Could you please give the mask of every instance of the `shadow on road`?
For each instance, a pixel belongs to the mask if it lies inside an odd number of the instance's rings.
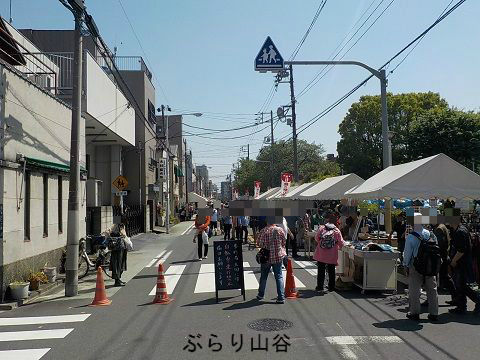
[[[395,320],[388,320],[383,322],[377,323],[373,323],[373,326],[377,328],[386,329],[394,329],[400,331],[418,331],[422,329],[423,329],[423,325],[421,323],[417,322],[407,319],[397,319]]]

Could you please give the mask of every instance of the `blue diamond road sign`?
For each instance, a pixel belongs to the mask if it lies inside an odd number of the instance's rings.
[[[255,59],[255,70],[262,72],[270,71],[277,72],[284,69],[284,60],[270,37],[267,38]]]

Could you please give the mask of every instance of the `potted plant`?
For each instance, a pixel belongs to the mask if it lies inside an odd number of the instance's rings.
[[[48,279],[46,275],[42,272],[34,272],[29,275],[28,280],[30,283],[30,290],[35,291],[33,290],[38,290],[39,288],[40,283],[47,283],[48,281]]]
[[[15,300],[19,300],[24,299],[28,297],[29,282],[21,281],[15,281],[9,284],[12,299]]]

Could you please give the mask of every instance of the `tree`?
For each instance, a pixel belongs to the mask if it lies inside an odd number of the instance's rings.
[[[280,141],[272,146],[263,147],[257,157],[257,161],[251,160],[241,160],[238,168],[235,172],[235,185],[242,194],[247,188],[252,195],[255,180],[262,182],[262,191],[265,191],[272,183],[274,187],[281,185],[281,172],[289,172],[293,173],[293,147],[291,139],[290,141]],[[336,176],[341,172],[338,164],[326,160],[323,155],[324,150],[322,145],[312,144],[304,140],[297,140],[298,154],[299,176],[300,181],[304,183],[313,181],[322,176]],[[272,152],[273,150],[273,164],[271,167]]]
[[[353,104],[339,127],[341,139],[337,144],[337,150],[340,164],[345,173],[354,173],[366,179],[377,173],[383,169],[382,160],[382,133],[380,96],[362,96],[359,101]],[[414,159],[416,155],[412,148],[412,139],[410,132],[413,123],[427,113],[440,113],[448,109],[448,103],[438,94],[430,92],[426,93],[387,94],[389,129],[395,133],[392,142],[392,160],[393,164],[405,163]]]

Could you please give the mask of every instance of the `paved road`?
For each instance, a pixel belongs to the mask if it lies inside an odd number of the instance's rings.
[[[334,293],[318,296],[312,290],[315,285],[315,265],[307,261],[294,262],[296,282],[302,297],[282,305],[275,304],[275,290],[273,276],[269,279],[265,301],[258,302],[255,298],[259,275],[253,252],[244,247],[245,277],[247,298],[245,303],[238,290],[220,292],[221,301],[216,305],[212,273],[213,255],[201,262],[196,261],[196,244],[192,243],[193,233],[187,229],[192,223],[183,223],[176,227],[171,235],[144,235],[135,239],[136,252],[129,254],[129,270],[125,277],[128,281],[127,286],[118,290],[107,280],[107,288],[113,305],[106,307],[88,307],[93,295],[86,285],[80,298],[64,300],[59,293],[45,301],[0,314],[0,360],[43,359],[115,359],[263,359],[267,358],[340,359],[478,359],[479,327],[480,319],[470,314],[466,316],[450,316],[444,304],[446,297],[442,297],[440,321],[437,325],[426,321],[417,324],[405,319],[406,298],[402,295],[390,296],[374,293],[363,295],[357,290]],[[165,263],[167,288],[174,301],[168,305],[151,305],[159,260]],[[260,332],[249,328],[249,324],[261,319],[278,319],[290,322],[291,328],[269,332]]]

